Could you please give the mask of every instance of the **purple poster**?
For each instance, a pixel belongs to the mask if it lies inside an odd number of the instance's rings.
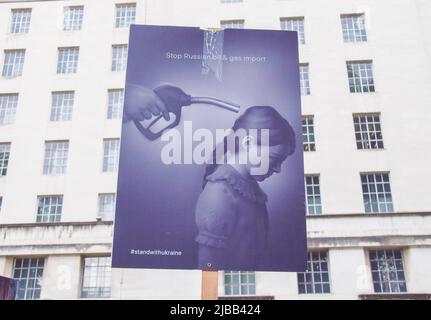
[[[270,271],[304,271],[306,264],[306,240],[303,154],[297,33],[284,31],[229,29],[215,32],[186,27],[168,27],[132,25],[130,35],[119,168],[112,265],[119,268],[139,268]]]
[[[15,299],[16,287],[16,280],[9,278],[1,276],[0,277],[0,300],[13,300]]]

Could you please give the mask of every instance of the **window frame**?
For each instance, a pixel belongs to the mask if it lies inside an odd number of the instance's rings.
[[[127,67],[128,57],[128,44],[114,44],[112,45],[111,54],[111,72],[122,72],[126,71]],[[118,57],[118,52],[116,51],[120,49],[121,51],[121,57]]]
[[[306,215],[309,216],[316,216],[323,215],[323,208],[321,188],[321,175],[319,174],[306,174],[304,175],[305,197],[305,201]],[[307,183],[307,178],[312,178],[313,180],[310,186]],[[313,204],[309,204],[309,197],[313,197]],[[308,194],[308,188],[312,188],[313,192],[312,194]],[[317,186],[315,183],[313,179],[317,177],[318,181],[318,182]],[[316,197],[320,198],[319,199],[320,203],[316,205]],[[319,191],[319,194],[315,193],[315,188],[317,187]],[[309,209],[311,205],[313,209],[313,213]]]
[[[18,106],[19,98],[19,94],[17,93],[0,93],[0,127],[2,126],[11,125],[15,123]]]
[[[24,66],[26,58],[26,49],[18,48],[14,48],[16,49],[4,49],[3,52],[3,59],[2,72],[1,76],[6,79],[11,79],[15,78],[20,77],[23,75]],[[14,53],[13,62],[12,64],[8,60],[8,64],[7,61],[8,54]],[[17,63],[17,59],[19,59],[21,63]],[[20,56],[18,58],[16,57],[19,52]],[[7,71],[7,73],[4,72]]]
[[[70,148],[70,140],[45,140],[44,143],[43,163],[42,174],[45,176],[58,176],[65,175],[67,172],[68,161]],[[65,158],[64,163],[64,167],[62,164],[62,169],[59,174],[58,171],[51,168],[51,164],[49,167],[46,163],[47,161],[47,144],[54,144],[52,143],[58,144],[60,143],[67,144],[67,149]],[[56,171],[53,174],[52,171]]]
[[[385,149],[385,145],[383,135],[383,128],[380,112],[372,112],[368,113],[352,113],[353,127],[354,137],[357,150],[370,151],[376,151]],[[369,126],[370,125],[374,126],[374,131],[370,131]],[[362,129],[363,124],[366,126],[366,130],[364,132]],[[371,140],[371,134],[373,134],[377,137]],[[366,122],[362,123],[361,117],[365,117],[365,121]],[[371,123],[368,119],[369,116],[373,118]],[[357,125],[359,127],[359,131],[355,130]],[[354,118],[358,118],[358,122],[356,123]],[[377,124],[380,128],[378,131],[376,128]],[[375,117],[378,117],[378,122],[375,121]],[[373,144],[377,144],[377,147],[372,147]],[[358,141],[358,135],[362,138]],[[379,133],[381,138],[377,138]],[[364,134],[367,139],[366,141],[364,138]],[[381,143],[381,148],[379,143],[379,142]]]
[[[223,273],[223,287],[224,295],[230,297],[241,297],[256,296],[256,271],[236,271],[224,270]],[[238,275],[238,283],[233,283],[233,277]],[[234,287],[238,286],[238,294],[234,294]],[[244,284],[242,281],[242,276],[246,276],[247,280]],[[230,283],[225,282],[227,277],[232,278]],[[227,293],[226,287],[230,286],[231,293]],[[255,282],[249,282],[251,276],[253,276]],[[243,292],[243,286],[245,286],[247,292]]]
[[[72,75],[78,73],[80,56],[80,51],[81,51],[79,46],[71,46],[67,47],[57,47],[57,55],[56,74],[64,76],[68,75]],[[67,61],[60,61],[61,53],[62,51],[66,51],[67,50],[71,50],[75,51],[66,55],[69,57],[75,57],[76,55],[76,61],[69,58],[68,59]]]
[[[64,122],[71,121],[73,117],[73,112],[75,101],[75,91],[71,90],[67,90],[63,91],[51,91],[51,104],[50,115],[49,122]],[[61,105],[54,105],[55,96],[61,96],[61,101],[62,101]],[[65,101],[71,101],[71,105],[65,104]],[[66,108],[66,113],[65,111]]]
[[[220,20],[220,29],[224,30],[227,29],[244,29],[245,27],[245,19],[228,19],[224,20]]]
[[[0,178],[3,177],[7,176],[8,168],[9,170],[9,165],[11,157],[11,142],[0,142],[0,154],[4,154],[4,158],[0,158]],[[4,151],[3,149],[4,147]],[[6,166],[5,164],[6,162]]]
[[[305,272],[297,272],[297,285],[298,295],[314,295],[318,294],[325,295],[331,294],[331,288],[332,286],[331,279],[330,258],[329,249],[320,249],[318,250],[312,250],[307,253],[307,269]],[[322,292],[316,292],[316,285],[321,285]],[[314,270],[314,263],[318,263],[319,267],[318,271]],[[314,260],[313,257],[314,253],[319,255],[319,260]],[[323,280],[323,275],[325,272],[327,274],[328,280],[326,281]],[[326,263],[326,270],[322,270],[322,262]],[[325,254],[326,258],[326,261],[321,259],[321,254]],[[320,281],[316,281],[315,277],[318,273],[320,277]],[[300,287],[302,284],[304,287],[304,292],[301,292]],[[326,293],[324,289],[326,284],[328,286],[328,290]],[[308,291],[307,287],[309,284],[311,287],[311,292]],[[307,281],[307,274],[309,274],[311,281]],[[300,281],[300,277],[302,277],[304,281]],[[312,271],[308,267],[310,264]]]
[[[391,180],[390,175],[390,171],[375,171],[369,172],[365,171],[359,173],[361,186],[362,198],[363,198],[364,212],[367,214],[376,214],[393,213],[395,212],[392,191]],[[379,193],[377,185],[377,182],[376,175],[382,175],[382,181],[380,182],[385,182],[383,175],[387,174],[388,178],[387,181],[389,192],[391,202],[385,201],[381,203],[379,200]],[[364,193],[364,183],[362,178],[366,175],[367,183],[369,180],[369,175],[373,175],[373,186],[375,187],[375,191],[372,195],[370,191],[371,189],[369,183],[367,184],[368,188],[368,192]],[[367,207],[365,199],[366,194],[369,194],[369,200],[371,211],[367,211]],[[374,193],[376,201],[376,203],[378,210],[374,211],[373,207],[372,196]],[[384,204],[387,209],[389,204],[392,210],[380,211],[380,204]],[[382,189],[383,189],[384,198],[386,201],[386,193],[389,193],[384,189],[386,189],[383,183]]]
[[[108,299],[112,297],[112,269],[111,265],[112,257],[108,255],[94,255],[96,256],[88,255],[84,255],[86,256],[82,256],[81,263],[81,269],[80,267],[81,273],[80,290],[79,297],[82,299]],[[86,287],[84,285],[86,279],[85,276],[86,267],[85,263],[86,259],[101,259],[104,258],[109,259],[108,264],[103,265],[106,267],[107,266],[111,267],[109,268],[110,278],[109,295],[105,297],[97,296],[99,297],[89,296],[84,296],[84,291]],[[98,289],[103,288],[107,288],[105,287],[93,287]],[[99,266],[99,262],[97,266],[98,268]],[[94,288],[92,287],[87,287],[90,288]],[[98,275],[95,276],[98,277]]]
[[[303,150],[305,152],[316,152],[317,150],[315,126],[315,116],[313,115],[302,115],[301,120],[302,124],[301,126],[302,130]],[[306,132],[304,136],[304,133],[304,129],[306,129]],[[310,124],[309,122],[311,119],[312,123]],[[312,128],[312,132],[310,132],[310,128]],[[311,141],[311,137],[313,137],[313,141]],[[305,140],[305,137],[307,141],[303,141]]]
[[[102,163],[102,172],[105,173],[114,173],[118,171],[119,164],[120,148],[120,138],[105,138],[103,139],[102,150],[102,156],[103,154]],[[106,155],[105,152],[105,142],[109,142],[108,141],[112,142],[113,141],[117,141],[118,145],[117,154],[115,155],[116,159],[114,164],[112,170],[108,169],[111,168],[111,167],[108,159],[105,167],[105,159],[108,158],[112,158],[112,156]],[[106,170],[104,169],[107,168]]]
[[[63,7],[63,29],[61,29],[65,32],[74,32],[81,31],[83,27],[84,19],[84,14],[85,8],[84,10],[84,5],[69,5]],[[80,17],[77,22],[76,20],[70,19],[70,17],[71,16],[66,17],[68,11],[70,16],[70,14],[71,10],[77,10],[75,9],[82,10],[82,14],[78,15],[78,17]],[[69,28],[65,28],[67,27],[66,21],[68,20],[65,18],[68,18],[69,24]],[[75,28],[75,27],[78,22],[78,28]],[[71,17],[76,17],[77,15],[75,14]]]
[[[114,8],[114,29],[118,29],[118,30],[130,28],[130,25],[135,24],[136,24],[137,10],[137,2],[122,2],[118,3],[115,3]],[[124,20],[122,24],[116,23],[121,20],[121,16],[118,16],[118,9],[121,7],[126,7],[124,8],[134,7],[134,14],[133,21],[127,21],[127,8],[124,15]]]
[[[302,97],[311,95],[311,89],[310,72],[310,68],[309,63],[300,63],[299,65],[300,85],[301,95]],[[306,72],[302,70],[306,68]]]
[[[346,63],[347,78],[348,82],[349,92],[352,94],[360,93],[361,94],[372,94],[376,92],[376,88],[374,66],[374,60],[347,60]],[[353,70],[353,66],[359,65],[359,78],[357,75],[358,70]],[[360,65],[368,65],[371,67],[364,70],[362,70]],[[361,73],[364,71],[368,74],[363,77]],[[368,73],[368,72],[371,72],[371,78]],[[352,77],[350,76],[350,72],[352,73]],[[350,65],[351,69],[348,69]],[[358,87],[358,82],[359,84],[360,87]],[[364,81],[366,82],[364,85]],[[366,90],[363,88],[367,88]]]
[[[298,45],[303,45],[307,44],[306,40],[305,27],[305,17],[303,16],[294,16],[292,17],[281,17],[280,20],[280,29],[284,31],[292,31],[297,32],[298,36]],[[295,22],[298,28],[299,29],[295,29]],[[291,28],[289,28],[289,23],[291,24]]]
[[[368,42],[368,32],[366,26],[366,20],[365,13],[351,13],[347,14],[340,14],[340,19],[341,27],[343,42],[346,43],[363,43]],[[343,22],[347,21],[344,19],[351,19],[352,24],[353,28],[351,29],[345,29],[346,24]],[[363,18],[361,22],[363,26],[363,29],[356,28],[354,27],[358,25],[358,21],[353,19]],[[356,33],[360,33],[359,35]]]
[[[9,34],[14,35],[19,35],[28,34],[30,31],[31,22],[32,14],[32,8],[24,7],[22,8],[11,8],[10,15],[10,21]],[[20,25],[19,30],[18,32],[14,32],[14,12],[21,12],[19,11],[25,12],[29,12],[29,16],[27,24],[27,28],[23,29],[26,31],[22,31],[22,17],[19,24]]]
[[[107,92],[107,104],[106,119],[109,120],[115,120],[122,119],[124,103],[124,88],[118,88],[114,89],[108,89]],[[119,93],[120,91],[119,97],[112,97],[116,99],[118,98],[119,102],[115,104],[111,104],[111,94],[115,94]]]
[[[17,287],[16,292],[15,299],[20,300],[35,300],[40,299],[42,293],[43,287],[40,283],[37,288],[37,281],[43,281],[44,274],[46,263],[46,257],[40,256],[32,256],[28,257],[15,257],[13,261],[12,274],[12,278],[17,281]],[[23,279],[25,279],[25,293],[23,299],[18,299],[19,290],[20,286],[19,281],[22,280],[21,275],[18,279],[15,275],[18,268],[21,274],[23,269],[27,270],[27,276]],[[35,285],[31,287],[31,291],[37,291],[39,295],[35,298],[32,294],[31,298],[27,299],[28,289],[28,284],[32,278],[35,284]],[[32,262],[34,260],[36,260],[35,273],[35,277],[31,278],[28,276],[31,274]],[[21,266],[17,268],[17,260],[22,260]],[[42,260],[42,266],[43,267],[39,268],[39,261]],[[25,260],[29,261],[25,264],[29,267],[24,267],[24,262]],[[38,269],[42,269],[40,277],[39,275]]]
[[[402,294],[408,293],[408,283],[407,278],[408,274],[406,268],[407,266],[405,262],[405,248],[395,247],[370,247],[365,250],[367,261],[369,268],[369,274],[371,282],[372,289],[374,294]],[[388,283],[389,291],[383,291],[383,282],[381,274],[381,268],[373,269],[372,252],[378,258],[378,252],[382,251],[386,252],[385,253],[385,258],[387,255],[387,251],[392,251],[395,257],[395,252],[399,252],[401,263],[402,266],[403,280],[399,281],[399,270],[396,265],[396,260],[395,263],[396,270],[385,269],[384,271],[387,272],[389,279]],[[394,282],[398,284],[398,288],[400,289],[400,283],[404,283],[405,291],[392,291],[391,283]],[[391,281],[389,273],[394,271],[396,274],[396,281]],[[378,272],[379,282],[375,281],[374,280],[373,272]],[[380,284],[381,291],[376,291],[376,283]],[[378,262],[379,258],[375,260]],[[379,263],[376,264],[379,266]]]
[[[115,217],[116,203],[116,195],[115,191],[110,193],[99,193],[98,196],[98,205],[97,218],[104,221],[113,221]],[[109,197],[107,196],[112,196],[113,198],[113,202],[109,205],[112,206],[112,212],[102,212],[101,209],[102,208],[101,204],[101,198],[104,197]]]
[[[62,217],[64,205],[64,195],[62,194],[44,194],[40,195],[37,195],[36,210],[36,223],[44,224],[45,223],[58,223],[62,221]],[[59,213],[57,212],[53,214],[50,212],[46,213],[48,214],[41,213],[40,215],[39,210],[40,206],[39,208],[40,200],[43,198],[49,198],[50,202],[48,206],[48,210],[51,211],[51,207],[54,207],[58,208],[59,206]],[[52,199],[50,198],[57,198],[61,201],[57,201],[53,206],[52,203]],[[46,221],[42,221],[44,216],[48,217]]]

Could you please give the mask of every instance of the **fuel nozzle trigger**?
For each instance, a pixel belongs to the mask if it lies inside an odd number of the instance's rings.
[[[175,86],[169,85],[162,85],[157,87],[153,90],[157,95],[163,102],[170,113],[175,115],[175,119],[170,123],[166,126],[160,130],[156,132],[151,131],[151,129],[158,121],[162,121],[165,119],[162,119],[163,115],[158,115],[155,119],[151,121],[147,127],[144,127],[138,120],[134,120],[135,125],[144,136],[150,140],[155,140],[160,137],[162,133],[166,130],[177,126],[181,119],[181,111],[182,107],[191,105],[191,96],[186,94],[183,90]]]
[[[134,120],[134,122],[139,131],[147,138],[152,141],[160,137],[165,130],[175,127],[178,125],[181,119],[181,115],[182,107],[188,106],[192,104],[202,104],[213,105],[234,112],[239,112],[241,106],[214,98],[206,97],[193,97],[187,94],[181,89],[172,85],[160,85],[153,90],[163,102],[168,110],[171,117],[173,113],[176,117],[172,122],[164,125],[161,129],[154,132],[150,129],[161,121],[165,121],[162,115],[157,116],[154,120],[150,120],[150,123],[145,127],[139,120]]]

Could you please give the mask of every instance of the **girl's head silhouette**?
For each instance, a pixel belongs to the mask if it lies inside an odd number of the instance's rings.
[[[280,115],[277,110],[270,106],[254,106],[247,109],[241,116],[237,118],[232,128],[234,132],[240,129],[245,130],[256,129],[258,130],[267,129],[269,134],[269,169],[266,175],[253,176],[257,181],[261,181],[267,178],[275,172],[280,172],[280,168],[283,161],[290,155],[294,153],[296,146],[294,131],[289,122]],[[213,158],[213,164],[207,165],[204,180],[204,185],[206,181],[206,177],[214,172],[218,166],[216,159],[216,153],[214,149]],[[227,137],[223,140],[225,154],[227,150]],[[258,133],[256,143],[257,145],[261,145],[260,135]],[[239,151],[237,147],[235,151]]]

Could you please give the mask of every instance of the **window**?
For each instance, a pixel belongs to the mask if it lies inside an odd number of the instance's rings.
[[[83,282],[82,286],[81,297],[84,298],[109,298],[111,294],[111,257],[85,257],[84,262]]]
[[[343,35],[344,42],[367,42],[367,36],[365,26],[365,14],[350,14],[348,15],[341,15],[341,20]]]
[[[129,27],[130,25],[135,23],[136,11],[136,4],[134,3],[131,3],[127,4],[116,4],[116,18],[115,27],[118,28],[122,28]]]
[[[63,203],[63,195],[49,195],[47,196],[38,196],[37,200],[38,202],[36,222],[60,222],[61,218]]]
[[[69,146],[69,141],[53,141],[51,142],[45,142],[45,154],[44,161],[43,174],[48,175],[60,175],[66,172],[68,154]]]
[[[71,120],[74,101],[74,92],[52,92],[52,103],[50,119],[52,121],[67,121]]]
[[[352,93],[375,92],[375,88],[374,84],[372,62],[370,61],[366,61],[364,62],[347,62],[347,69],[348,77],[350,92]]]
[[[112,48],[112,61],[111,70],[114,71],[123,71],[126,69],[127,61],[127,45],[113,45]]]
[[[303,17],[299,17],[297,18],[281,18],[280,21],[281,26],[281,30],[294,31],[298,32],[298,40],[299,44],[305,44],[304,20],[304,18]]]
[[[104,142],[104,147],[103,168],[103,172],[114,172],[118,170],[119,150],[120,140],[118,139],[105,139]]]
[[[302,96],[309,95],[310,95],[310,91],[309,72],[309,64],[300,64],[300,84],[301,94]]]
[[[315,145],[314,126],[314,116],[310,115],[311,116],[303,116],[302,119],[303,142],[303,145],[304,151],[315,151],[316,149]]]
[[[12,19],[10,32],[13,33],[28,33],[30,25],[31,15],[31,9],[12,9]]]
[[[398,292],[407,292],[402,256],[400,250],[378,250],[376,251],[370,251],[369,254],[374,290],[376,293],[387,292],[393,293]]]
[[[221,3],[240,3],[244,0],[221,0]]]
[[[393,212],[393,207],[391,191],[389,177],[389,173],[361,173],[361,179],[365,212],[370,213]]]
[[[58,48],[57,74],[63,74],[76,73],[77,71],[78,65],[79,51],[79,47],[69,47],[67,48]]]
[[[243,29],[244,27],[244,20],[224,20],[226,21],[221,21],[220,24],[222,29]]]
[[[17,77],[22,75],[25,55],[25,50],[23,49],[20,49],[16,50],[5,50],[4,53],[5,57],[4,58],[4,63],[2,72],[2,76],[7,77]]]
[[[13,124],[15,121],[18,99],[18,94],[0,94],[0,126],[2,125]]]
[[[322,210],[320,190],[320,179],[319,175],[305,175],[306,203],[307,214],[312,215],[317,214],[321,214]]]
[[[358,149],[383,149],[384,147],[382,134],[380,120],[380,116],[377,112],[376,114],[371,114],[353,115],[354,126],[357,148]]]
[[[63,29],[65,31],[78,31],[82,29],[83,16],[84,12],[84,7],[82,6],[69,6],[64,8],[64,12]]]
[[[231,296],[250,295],[256,295],[255,272],[237,271],[224,271],[224,285],[225,295]]]
[[[6,176],[7,172],[8,165],[10,154],[10,143],[0,143],[0,176]]]
[[[19,258],[14,260],[13,277],[17,282],[15,299],[22,300],[39,299],[41,292],[41,281],[43,277],[44,265],[44,258]]]
[[[298,290],[299,294],[313,294],[330,293],[330,287],[328,265],[328,261],[327,252],[309,252],[308,255],[307,267],[307,271],[302,273],[297,273],[298,285]]]
[[[98,217],[99,217],[103,220],[112,220],[114,219],[115,207],[115,194],[99,194],[98,199]]]
[[[108,105],[107,118],[110,119],[121,119],[124,99],[124,93],[123,89],[111,89],[113,90],[108,90]]]

